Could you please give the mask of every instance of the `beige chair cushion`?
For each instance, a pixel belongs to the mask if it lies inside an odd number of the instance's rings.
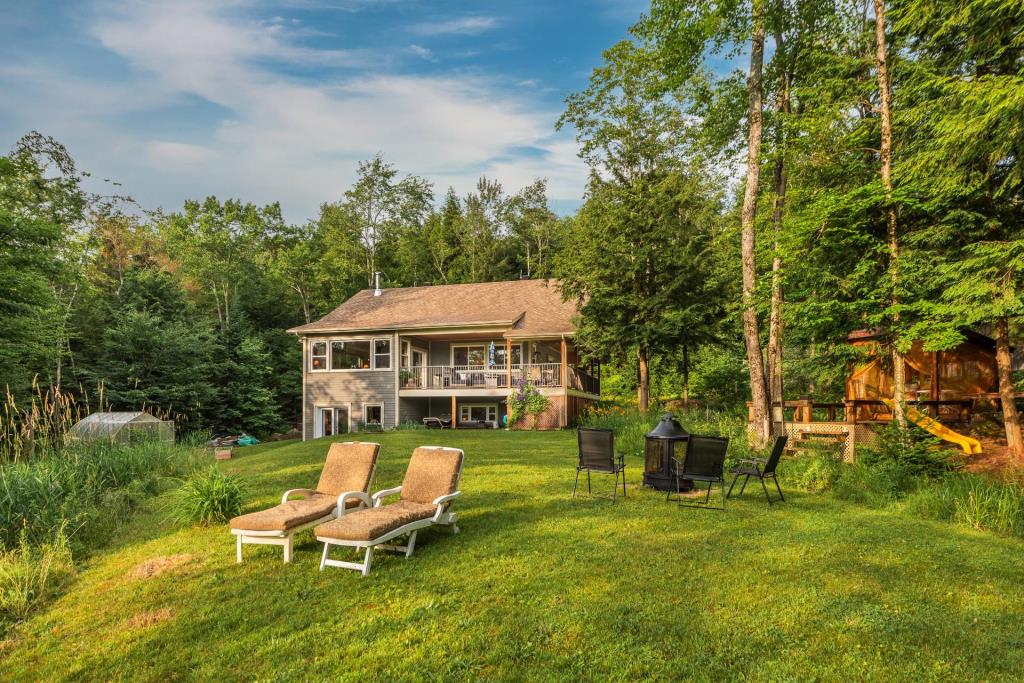
[[[463,455],[458,449],[440,448],[425,448],[421,447],[414,450],[402,484],[401,501],[430,504],[438,497],[456,492]]]
[[[250,531],[286,531],[316,520],[333,513],[337,504],[337,497],[318,493],[307,498],[290,500],[271,508],[235,517],[229,522],[232,529]],[[346,503],[346,508],[356,507],[360,501],[350,498]]]
[[[415,521],[432,517],[438,507],[434,505],[400,501],[383,507],[360,510],[346,514],[341,517],[317,526],[314,533],[318,537],[326,537],[341,540],[366,541],[374,540],[395,529]]]
[[[370,480],[379,453],[380,445],[373,443],[336,443],[331,445],[316,490],[320,493],[336,496],[348,491],[360,491],[367,492],[370,485]]]

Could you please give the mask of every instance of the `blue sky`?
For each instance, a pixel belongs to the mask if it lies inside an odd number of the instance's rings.
[[[587,176],[571,133],[553,130],[565,95],[584,86],[603,49],[620,39],[647,4],[628,0],[475,2],[439,2],[423,0],[200,0],[141,2],[88,0],[77,2],[20,2],[6,8],[0,36],[0,148],[8,149],[20,135],[34,128],[65,143],[83,170],[117,181],[146,208],[178,209],[185,199],[213,194],[261,203],[280,200],[287,219],[299,223],[315,216],[320,202],[337,200],[352,181],[357,161],[380,152],[403,172],[431,179],[439,198],[450,184],[464,194],[481,174],[498,179],[512,192],[539,177],[547,178],[553,207],[564,213],[578,206]]]

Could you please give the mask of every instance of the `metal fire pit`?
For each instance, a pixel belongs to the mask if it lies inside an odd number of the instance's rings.
[[[674,419],[673,414],[664,414],[660,421],[645,437],[645,463],[643,485],[662,491],[675,490],[675,483],[672,478],[672,458],[682,461],[685,457],[690,434]],[[680,490],[689,490],[693,486],[688,482],[681,482]]]

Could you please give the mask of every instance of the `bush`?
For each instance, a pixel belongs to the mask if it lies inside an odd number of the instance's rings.
[[[953,474],[932,485],[922,487],[905,500],[904,509],[909,513],[927,518],[953,522],[979,530],[991,531],[1007,535],[1024,536],[1024,487],[1009,481],[1003,482],[976,475],[966,474]]]
[[[208,469],[195,472],[183,482],[182,486],[173,493],[171,505],[171,517],[180,523],[208,525],[225,522],[240,513],[243,505],[243,486],[237,478],[221,471],[214,465]]]
[[[54,593],[73,574],[74,568],[71,551],[63,533],[58,533],[53,541],[37,546],[29,545],[27,534],[22,533],[16,546],[9,550],[0,550],[0,626],[5,627],[25,617],[34,606]]]
[[[85,550],[100,543],[111,524],[123,519],[123,514],[138,500],[155,493],[164,479],[180,475],[194,467],[196,453],[192,448],[154,441],[145,441],[132,444],[113,444],[109,442],[76,442],[62,452],[22,461],[0,465],[0,547],[11,548],[19,544],[20,534],[26,534],[29,544],[45,544],[66,531],[76,550]]]
[[[785,483],[810,492],[819,492],[832,489],[840,473],[843,466],[840,453],[834,448],[823,445],[808,445],[799,456],[784,459],[779,467],[780,475],[784,474]]]
[[[659,421],[664,412],[657,409],[642,412],[633,407],[623,407],[612,405],[598,407],[588,412],[581,421],[583,426],[613,430],[615,434],[616,449],[629,455],[640,456],[644,453],[644,437]],[[692,434],[726,437],[730,439],[727,461],[727,469],[739,458],[749,456],[749,450],[745,417],[738,412],[696,410],[674,415],[682,427]]]
[[[956,469],[949,452],[939,447],[940,440],[914,425],[909,425],[904,428],[894,421],[881,430],[876,440],[870,447],[862,449],[858,456],[858,461],[868,466],[878,466],[907,477],[922,476],[934,478],[943,476]]]

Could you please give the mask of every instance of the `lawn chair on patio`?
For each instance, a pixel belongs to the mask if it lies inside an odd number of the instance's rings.
[[[374,548],[403,552],[407,558],[412,555],[418,531],[434,525],[447,525],[457,534],[456,514],[450,511],[451,502],[461,493],[458,489],[464,458],[462,449],[439,447],[418,447],[413,453],[401,486],[376,492],[372,498],[363,493],[358,496],[370,509],[356,511],[320,525],[315,530],[316,538],[325,544],[319,569],[329,566],[346,568],[360,571],[364,577],[369,574]],[[329,559],[330,546],[346,546],[365,550],[363,562],[352,562]],[[383,497],[400,493],[400,501],[383,506]],[[404,546],[386,543],[407,533],[409,537]]]
[[[751,458],[740,460],[739,465],[732,471],[735,475],[726,497],[730,496],[737,480],[741,475],[746,477],[738,495],[742,495],[747,483],[752,476],[759,479],[769,504],[773,503],[764,480],[770,477],[774,482],[782,502],[786,502],[776,475],[777,467],[788,440],[788,436],[781,436],[776,438],[772,451],[767,459]]]
[[[261,544],[280,545],[284,547],[284,562],[291,562],[294,535],[366,504],[362,497],[367,495],[374,475],[381,444],[361,442],[344,442],[331,445],[316,489],[291,489],[284,493],[280,504],[272,508],[235,517],[230,522],[231,533],[236,536],[237,562],[242,563],[242,544]],[[303,498],[291,499],[295,495]]]
[[[622,478],[623,495],[626,496],[626,486],[624,470],[624,456],[622,452],[616,453],[614,449],[614,436],[611,430],[584,428],[578,428],[578,462],[576,470],[576,476],[572,496],[575,497],[581,470],[587,472],[588,494],[592,495],[591,486],[591,472],[597,472],[615,475],[612,500],[616,501],[620,474]]]
[[[724,463],[728,445],[728,438],[690,435],[687,445],[685,459],[681,462],[672,456],[672,477],[674,481],[679,504],[683,506],[725,510]],[[682,481],[697,482],[707,482],[708,488],[703,503],[685,503],[681,495],[681,485]],[[718,508],[709,505],[712,488],[715,483],[720,483],[722,490],[722,507]],[[670,501],[671,489],[665,499]]]

